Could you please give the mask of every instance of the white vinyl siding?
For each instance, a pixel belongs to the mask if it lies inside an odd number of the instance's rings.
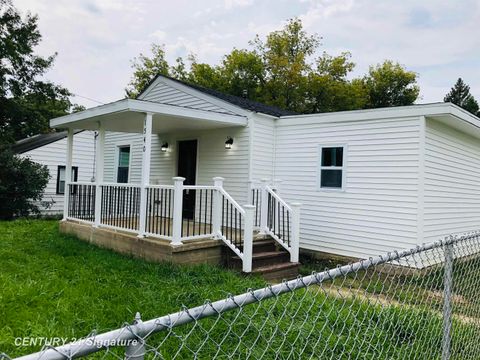
[[[163,82],[159,79],[154,87],[152,88],[139,99],[143,100],[157,102],[161,103],[186,107],[202,110],[212,111],[231,114],[235,114],[233,112],[228,110],[198,96],[192,95],[192,94],[181,90]]]
[[[253,119],[253,133],[252,156],[252,171],[251,180],[255,180],[258,181],[264,178],[272,180],[274,176],[274,165],[273,167],[274,159],[275,133],[275,120],[259,116],[255,116]]]
[[[424,236],[426,242],[439,240],[450,234],[461,233],[480,229],[480,143],[479,139],[458,131],[437,121],[427,119],[425,149],[425,182],[424,205]]]
[[[104,162],[104,182],[117,182],[117,173],[118,155],[119,147],[126,146],[130,146],[130,157],[129,180],[130,183],[141,183],[142,143],[143,139],[141,134],[137,133],[130,133],[108,132],[107,130],[105,137]]]
[[[313,117],[308,121],[296,122],[296,119],[281,119],[277,121],[276,135],[275,176],[283,180],[280,195],[288,201],[298,201],[302,203],[300,231],[301,235],[300,246],[306,249],[353,257],[364,258],[396,249],[408,248],[417,245],[418,172],[419,158],[419,117],[340,122]],[[318,188],[320,171],[319,147],[325,144],[345,144],[349,150],[344,165],[346,169],[345,191],[323,191]]]
[[[65,166],[66,159],[67,137],[54,142],[20,154],[21,157],[28,157],[32,160],[48,167],[50,178],[46,188],[42,202],[53,203],[50,208],[41,207],[42,214],[48,215],[51,214],[63,214],[64,196],[56,193],[57,176],[58,166]],[[94,174],[93,172],[94,158],[94,131],[84,131],[74,135],[73,150],[72,166],[78,167],[78,181],[85,182],[89,182]]]
[[[173,133],[169,134],[156,134],[152,135],[151,168],[150,182],[154,184],[173,184],[172,177],[177,175],[177,141],[194,139],[198,140],[197,185],[213,185],[212,177],[219,176],[225,178],[225,188],[241,205],[246,204],[248,188],[248,176],[249,132],[247,127],[232,127],[232,128]],[[141,183],[142,134],[114,133],[110,132],[106,134],[105,155],[105,182],[114,181],[116,166],[114,153],[118,146],[131,144],[130,183]],[[225,149],[225,141],[229,135],[235,139],[232,149]],[[168,142],[169,148],[167,152],[161,152],[161,146],[163,142]]]

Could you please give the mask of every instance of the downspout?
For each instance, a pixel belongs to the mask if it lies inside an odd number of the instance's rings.
[[[247,117],[248,124],[247,122],[247,124],[249,131],[248,130],[249,136],[248,157],[248,168],[247,195],[247,202],[248,202],[250,191],[250,186],[252,179],[253,181],[252,175],[253,177],[253,160],[254,132],[254,113],[250,113]]]
[[[419,148],[418,155],[419,153],[418,166],[418,188],[417,221],[417,245],[421,245],[425,242],[424,235],[424,217],[425,179],[425,157],[426,129],[426,120],[425,116],[420,116],[419,121]]]
[[[274,182],[276,178],[276,154],[277,134],[277,122],[279,118],[278,117],[273,120],[273,147],[272,166],[272,182]]]

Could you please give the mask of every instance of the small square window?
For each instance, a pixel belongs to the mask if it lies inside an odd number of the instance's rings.
[[[321,152],[320,175],[320,187],[325,188],[342,189],[344,180],[344,168],[343,164],[344,160],[344,146],[326,146],[321,148]]]

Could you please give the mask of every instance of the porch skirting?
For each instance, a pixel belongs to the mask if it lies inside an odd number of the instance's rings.
[[[92,225],[72,220],[64,220],[60,222],[59,228],[61,233],[74,235],[80,239],[104,248],[110,249],[120,253],[129,255],[149,261],[156,262],[168,261],[180,264],[197,264],[206,263],[214,265],[223,265],[225,247],[222,241],[209,238],[205,238],[185,241],[180,245],[172,245],[170,241],[150,237],[140,238],[134,234],[121,231],[92,226]]]

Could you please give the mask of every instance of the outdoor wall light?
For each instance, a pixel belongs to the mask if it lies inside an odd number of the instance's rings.
[[[231,149],[233,144],[233,139],[232,137],[228,137],[226,141],[225,142],[225,149]]]
[[[167,142],[166,142],[162,144],[161,147],[161,151],[163,152],[167,152],[168,150],[168,148],[169,146]]]

